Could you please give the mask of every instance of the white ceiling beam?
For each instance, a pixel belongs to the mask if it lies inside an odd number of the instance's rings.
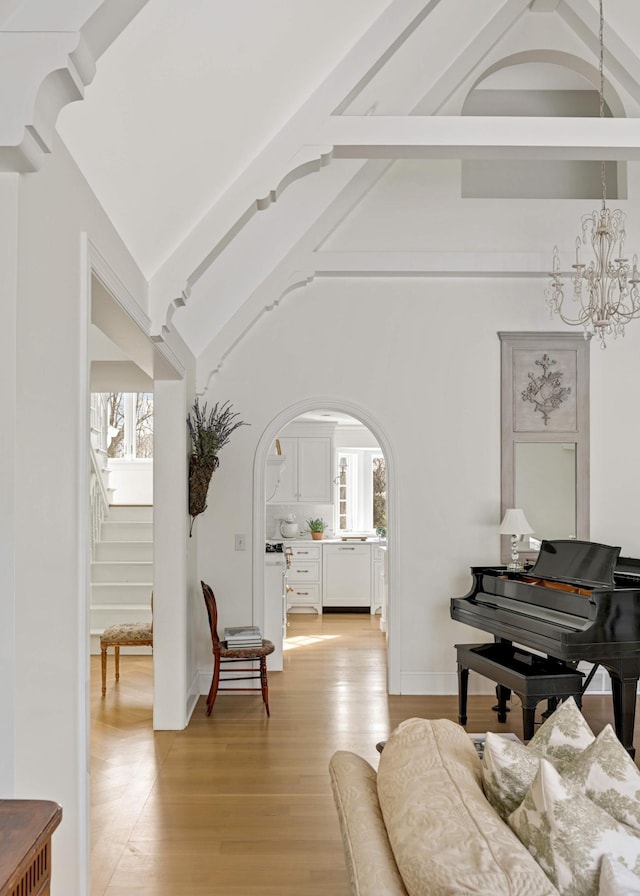
[[[640,119],[494,117],[490,118],[470,116],[459,117],[379,116],[355,117],[339,116],[328,119],[318,135],[320,144],[326,153],[326,144],[333,146],[333,158],[477,158],[600,160],[640,160]]]
[[[82,27],[83,36],[95,58],[98,59],[121,33],[146,4],[150,0],[103,0],[99,7]]]
[[[319,278],[366,277],[370,278],[401,277],[426,279],[433,278],[543,278],[549,276],[550,255],[533,252],[456,252],[404,251],[375,251],[320,252],[296,252],[295,266],[287,267],[284,261],[243,304],[222,332],[218,332],[197,361],[196,392],[202,396],[208,389],[214,376],[219,372],[235,349],[265,314],[274,313],[287,300]]]
[[[535,13],[539,12],[544,13],[552,12],[556,10],[561,0],[531,0],[530,10]]]
[[[436,114],[442,106],[481,62],[527,10],[530,0],[508,0],[490,20],[482,30],[476,34],[470,43],[460,48],[458,53],[452,59],[451,63],[429,90],[425,94],[424,87],[416,86],[411,106],[419,106],[420,115]]]
[[[160,334],[174,302],[181,302],[195,280],[194,272],[202,273],[241,227],[260,209],[276,198],[278,188],[295,168],[308,172],[312,162],[320,163],[316,153],[300,152],[300,147],[310,143],[309,135],[316,122],[330,116],[345,100],[345,95],[355,84],[358,89],[369,81],[389,57],[390,50],[409,37],[442,0],[393,0],[353,48],[338,64],[326,79],[219,199],[151,278],[149,295],[153,332]]]
[[[51,149],[56,121],[65,104],[83,99],[85,86],[91,83],[95,75],[97,59],[148,0],[106,0],[96,9],[96,0],[76,0],[72,3],[48,4],[40,9],[34,4],[24,4],[24,17],[0,32],[0,172],[36,172]],[[6,2],[0,6],[0,21],[14,17],[20,13],[20,3]]]
[[[429,0],[429,2],[423,3],[422,7],[407,23],[406,27],[389,42],[384,52],[380,54],[358,80],[341,99],[338,105],[332,110],[334,114],[342,114],[359,94],[392,57],[403,44],[428,17],[442,0]]]
[[[622,85],[636,101],[640,103],[640,59],[620,37],[606,20],[605,15],[604,40],[604,53],[605,83],[608,74]],[[599,59],[599,13],[587,0],[559,0],[558,13],[566,23],[585,44],[593,54],[597,63]]]
[[[308,259],[307,267],[314,270],[316,276],[399,277],[450,277],[454,276],[493,277],[526,277],[549,276],[551,253],[543,254],[536,252],[483,252],[445,251],[376,251],[318,252]]]

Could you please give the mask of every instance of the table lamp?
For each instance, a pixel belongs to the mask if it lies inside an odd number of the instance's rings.
[[[529,534],[533,534],[533,530],[527,520],[522,509],[518,508],[506,509],[500,528],[500,534],[511,535],[511,562],[507,564],[507,569],[514,571],[522,571],[524,566],[519,562],[518,542],[522,535]]]

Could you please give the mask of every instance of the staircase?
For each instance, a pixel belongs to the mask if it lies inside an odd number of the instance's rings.
[[[99,636],[107,626],[120,623],[151,621],[151,598],[153,587],[153,507],[149,505],[110,505],[107,518],[101,523],[99,535],[94,546],[94,554],[91,566],[91,601],[90,612],[91,654],[100,654]],[[125,648],[123,652],[150,653],[150,648]]]

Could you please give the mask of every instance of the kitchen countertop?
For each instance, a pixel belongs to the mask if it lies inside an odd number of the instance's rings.
[[[268,541],[281,542],[285,545],[302,544],[314,544],[318,545],[327,544],[374,544],[386,547],[387,543],[387,539],[381,539],[376,536],[369,537],[365,540],[350,537],[346,539],[340,537],[328,538],[317,540],[312,539],[309,537],[300,536],[292,538],[268,539]]]

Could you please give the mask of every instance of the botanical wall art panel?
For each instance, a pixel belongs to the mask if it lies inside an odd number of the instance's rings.
[[[523,350],[515,349],[513,355],[513,371],[514,383],[513,396],[514,432],[575,432],[577,428],[577,359],[575,351],[550,350]]]

